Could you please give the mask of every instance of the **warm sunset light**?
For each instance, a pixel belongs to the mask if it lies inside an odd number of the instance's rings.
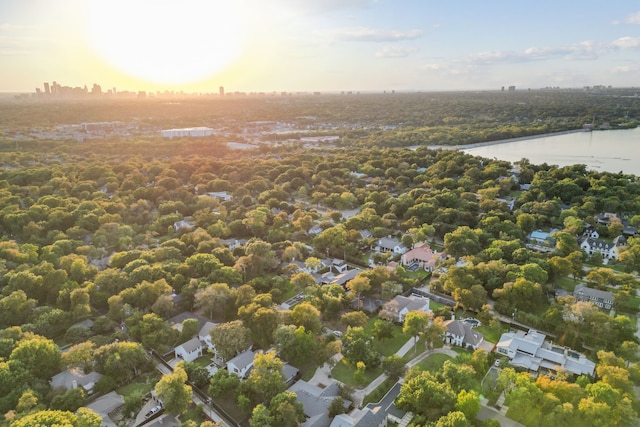
[[[86,31],[89,44],[97,54],[115,68],[134,77],[154,83],[179,84],[192,82],[208,78],[223,70],[237,59],[242,52],[244,34],[238,8],[234,3],[220,0],[188,0],[179,2],[162,0],[146,1],[94,1],[89,8],[86,23]]]

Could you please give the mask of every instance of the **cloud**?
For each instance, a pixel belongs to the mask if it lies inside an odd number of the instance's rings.
[[[377,29],[365,27],[350,27],[329,31],[329,35],[337,40],[346,41],[379,42],[393,42],[416,39],[422,36],[423,31],[418,29],[402,30],[393,30]]]
[[[406,57],[413,53],[418,49],[410,47],[392,46],[387,45],[375,53],[375,57],[386,58],[397,58]]]
[[[612,53],[616,51],[634,49],[640,48],[640,38],[636,37],[623,37],[613,41],[600,43],[590,40],[564,46],[550,47],[532,47],[519,51],[510,50],[506,51],[491,51],[475,53],[454,61],[479,65],[489,65],[501,63],[518,63],[547,60],[560,57],[569,60],[593,60]]]
[[[291,10],[294,10],[303,14],[312,14],[332,12],[336,10],[355,9],[365,9],[372,6],[378,2],[378,0],[302,0],[276,0],[276,2]]]
[[[635,73],[639,71],[639,68],[635,66],[617,66],[612,69],[612,72],[619,74]]]
[[[640,12],[636,12],[626,16],[626,17],[621,20],[617,20],[612,22],[612,24],[616,25],[625,24],[640,24]]]

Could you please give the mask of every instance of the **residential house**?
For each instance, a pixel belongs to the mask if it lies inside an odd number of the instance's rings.
[[[430,312],[429,304],[430,302],[429,298],[427,298],[417,295],[412,295],[409,297],[398,295],[393,299],[384,304],[380,316],[387,319],[402,323],[404,320],[407,313],[414,311],[419,311]]]
[[[175,355],[176,357],[188,362],[192,362],[202,356],[204,351],[205,347],[198,337],[194,337],[186,342],[181,344],[175,348]]]
[[[249,375],[253,366],[256,353],[251,350],[246,350],[227,362],[227,368],[228,372],[233,373],[244,379],[248,378]],[[289,384],[293,382],[299,373],[299,370],[293,366],[287,363],[283,363],[281,371],[285,383]]]
[[[331,269],[338,273],[343,273],[348,270],[348,265],[346,261],[341,259],[332,259],[331,265]]]
[[[622,235],[617,237],[611,242],[599,239],[587,238],[582,239],[580,243],[580,248],[589,255],[592,255],[596,253],[600,253],[603,259],[611,259],[618,260],[618,248],[626,244],[626,238]]]
[[[604,212],[606,213],[597,214],[595,218],[597,223],[607,226],[613,222],[618,222],[623,225],[623,229],[622,233],[627,236],[635,236],[639,233],[637,227],[633,227],[630,223],[628,219],[623,216],[619,216],[615,213]]]
[[[96,372],[92,372],[85,374],[84,371],[78,368],[71,368],[54,375],[51,379],[50,383],[52,389],[59,389],[69,390],[81,387],[88,393],[92,393],[96,382],[103,376]]]
[[[376,406],[372,408],[368,405],[365,408],[353,410],[350,414],[342,414],[336,415],[330,425],[330,427],[387,427],[387,414],[381,406]]]
[[[595,228],[591,227],[587,227],[583,232],[583,237],[594,239],[598,239],[600,236],[598,232]]]
[[[198,334],[198,339],[205,345],[207,350],[214,352],[216,351],[215,346],[211,341],[211,336],[210,334],[211,330],[218,326],[213,322],[207,321],[201,328]]]
[[[182,323],[187,319],[194,319],[198,321],[200,329],[209,319],[189,311],[185,311],[167,320],[168,323],[175,329],[180,332],[182,331]]]
[[[614,296],[612,292],[604,291],[587,287],[585,284],[581,283],[575,287],[573,294],[574,298],[578,301],[582,301],[591,302],[602,308],[606,310],[610,310],[613,306],[614,300]]]
[[[225,191],[221,191],[219,192],[208,192],[205,194],[211,197],[223,201],[229,201],[232,199],[232,195]]]
[[[227,368],[228,372],[233,373],[237,375],[242,378],[248,377],[249,370],[253,367],[253,362],[255,354],[252,350],[246,350],[235,357],[227,361]]]
[[[189,230],[194,229],[195,225],[190,219],[190,217],[183,219],[179,221],[174,222],[173,227],[176,232],[182,229],[183,230]]]
[[[539,245],[555,246],[555,239],[551,238],[552,234],[559,230],[553,229],[547,232],[539,229],[534,231],[529,234],[528,239],[533,242]]]
[[[351,270],[347,270],[343,273],[336,275],[330,272],[326,273],[322,275],[322,284],[338,284],[344,287],[346,283],[356,277],[362,270],[358,269],[353,269]]]
[[[85,406],[100,416],[101,420],[101,427],[117,427],[116,421],[120,421],[119,417],[122,417],[121,409],[125,404],[123,397],[118,394],[114,391],[113,391],[98,398]]]
[[[401,257],[401,264],[406,267],[408,267],[417,264],[422,269],[426,271],[433,272],[437,263],[444,257],[444,253],[435,252],[425,243],[419,243],[421,244],[415,245],[413,249],[405,253]]]
[[[446,320],[443,325],[447,328],[445,335],[445,342],[452,345],[465,348],[470,348],[474,350],[478,349],[479,345],[484,341],[483,335],[472,328],[472,326],[466,322],[459,320]]]
[[[298,402],[302,404],[306,420],[301,425],[301,427],[324,427],[328,426],[330,422],[329,413],[329,407],[332,401],[341,394],[338,384],[334,381],[323,388],[309,383],[303,380],[299,380],[287,390],[296,393]],[[352,402],[346,400],[343,403],[346,410]]]
[[[248,241],[247,239],[238,239],[233,238],[229,239],[225,239],[221,240],[223,244],[229,248],[232,252],[236,248],[245,246]]]
[[[555,372],[561,369],[576,375],[594,375],[595,363],[590,360],[583,355],[566,347],[561,347],[546,341],[546,335],[532,329],[527,332],[521,331],[504,333],[496,346],[497,353],[508,357],[511,365],[527,369],[534,373]]]
[[[382,253],[391,253],[395,255],[400,255],[406,253],[408,250],[400,241],[394,238],[388,237],[377,239],[377,241],[373,249],[375,252]]]

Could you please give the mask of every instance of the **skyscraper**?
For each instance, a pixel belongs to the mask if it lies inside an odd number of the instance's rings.
[[[224,86],[220,86],[219,89],[219,94],[220,96],[224,96],[225,94],[224,90]]]
[[[46,95],[49,95],[51,93],[50,90],[50,86],[48,82],[45,82],[44,85],[44,91]]]

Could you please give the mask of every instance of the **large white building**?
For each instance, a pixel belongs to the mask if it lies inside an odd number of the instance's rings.
[[[546,341],[546,335],[534,330],[529,330],[527,334],[523,331],[504,333],[496,346],[496,353],[509,357],[511,365],[527,369],[533,372],[543,372],[557,371],[563,369],[575,375],[587,374],[593,376],[596,364],[583,355],[566,347],[561,347]]]
[[[188,128],[181,128],[173,129],[161,130],[161,136],[165,138],[194,137],[202,137],[209,136],[213,134],[213,129],[206,127],[192,127]]]

